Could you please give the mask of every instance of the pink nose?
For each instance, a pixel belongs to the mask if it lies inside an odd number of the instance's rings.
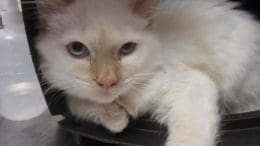
[[[109,89],[114,86],[118,83],[118,80],[114,78],[104,78],[97,81],[97,82],[100,87],[107,89]]]

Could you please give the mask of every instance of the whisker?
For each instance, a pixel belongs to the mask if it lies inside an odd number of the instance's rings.
[[[65,91],[56,91],[56,93],[52,93],[54,94],[50,97],[48,99],[47,105],[49,106],[53,106],[58,104],[58,103],[65,97],[60,95],[64,94]]]
[[[147,83],[135,82],[137,83],[133,83],[136,85],[149,85]]]
[[[134,75],[130,77],[126,78],[122,81],[124,81],[124,83],[128,83],[131,82],[131,81],[139,78],[144,79],[150,77],[154,75],[160,74],[160,72],[155,72],[157,73],[150,72],[152,73],[142,73]]]
[[[32,0],[30,1],[21,1],[21,4],[42,4],[46,3],[46,2],[39,0]]]
[[[83,80],[76,78],[75,77],[75,81],[77,81],[77,82],[85,85],[89,87],[93,87],[93,85],[92,85],[84,80]]]
[[[143,76],[150,76],[160,74],[160,72],[155,72],[157,73],[142,73],[134,75],[134,77]]]
[[[55,90],[57,90],[57,88],[56,88],[52,85],[50,86],[49,86],[45,89],[44,89],[43,93],[44,91],[44,95],[50,94],[48,93],[51,92]]]
[[[135,92],[139,92],[140,88],[137,87],[139,86],[131,86],[131,90],[132,88]]]
[[[47,80],[43,80],[41,81],[40,82],[41,87],[42,86],[49,85],[50,84]]]
[[[22,9],[24,10],[22,11],[27,10],[37,10],[37,7],[27,7]],[[33,13],[39,13],[37,11],[33,11]]]
[[[49,92],[45,95],[48,96],[50,95],[50,97],[48,97],[48,101],[47,105],[49,106],[53,106],[58,104],[61,100],[63,100],[64,97],[66,97],[66,90],[75,88],[77,87],[71,86],[70,87],[64,88],[61,90],[56,89],[58,88],[53,88],[52,87],[53,91],[49,90]]]
[[[146,79],[142,77],[130,77],[132,78],[128,78],[124,80],[124,84],[125,82],[126,84],[132,82],[133,80],[135,83],[138,78],[139,80],[139,82],[147,80],[148,79]]]

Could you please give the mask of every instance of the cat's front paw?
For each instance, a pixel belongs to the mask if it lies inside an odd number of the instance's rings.
[[[119,105],[115,103],[111,103],[111,104],[104,105],[103,111],[100,117],[101,123],[104,126],[109,130],[114,133],[118,133],[123,131],[127,126],[129,121],[129,118],[127,113],[124,108]]]

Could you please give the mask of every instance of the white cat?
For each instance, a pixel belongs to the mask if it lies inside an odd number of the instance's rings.
[[[259,109],[260,101],[260,25],[245,12],[232,9],[237,5],[223,0],[82,0],[38,0],[38,6],[41,17],[42,29],[37,41],[37,47],[42,57],[42,70],[46,79],[55,87],[65,91],[69,96],[67,102],[72,114],[80,119],[91,120],[106,127],[113,132],[120,132],[128,125],[128,116],[137,117],[150,112],[157,121],[168,126],[169,135],[165,146],[215,146],[218,133],[218,126],[222,112],[236,113]]]

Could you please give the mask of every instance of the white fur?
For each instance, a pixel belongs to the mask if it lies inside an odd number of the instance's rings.
[[[72,113],[81,119],[91,120],[101,124],[114,132],[118,132],[124,129],[128,122],[127,113],[136,118],[149,111],[157,121],[168,126],[169,130],[169,136],[165,146],[215,146],[220,115],[219,111],[236,113],[259,109],[260,101],[260,41],[260,25],[245,12],[232,9],[236,4],[228,3],[223,0],[165,0],[160,3],[154,14],[150,19],[153,23],[149,29],[145,29],[146,20],[133,14],[124,1],[112,0],[102,1],[84,0],[77,0],[74,4],[68,6],[61,14],[55,14],[50,17],[49,28],[50,32],[39,37],[38,48],[43,57],[43,69],[45,76],[55,87],[66,90],[71,96],[68,100],[68,104]],[[97,51],[94,42],[101,30],[105,30],[106,38],[106,47],[119,45],[127,41],[137,41],[140,45],[135,53],[125,58],[120,62],[123,79],[119,85],[107,93],[92,83],[88,71],[89,62],[85,60],[77,60],[68,55],[63,47],[71,41],[77,40],[86,43],[94,55]],[[75,72],[83,81],[79,81],[72,76]],[[217,106],[219,101],[221,105]]]

